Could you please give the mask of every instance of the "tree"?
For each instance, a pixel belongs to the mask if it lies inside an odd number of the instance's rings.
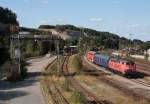
[[[17,20],[17,15],[13,12],[7,8],[4,8],[0,7],[0,22],[6,24],[10,24],[19,25],[18,21]]]
[[[56,27],[52,25],[41,25],[40,24],[39,29],[54,29]]]
[[[144,47],[142,48],[146,50],[150,49],[150,41],[146,41],[146,43],[145,41],[142,47]]]
[[[10,33],[10,26],[15,25],[19,25],[19,23],[18,23],[16,14],[12,12],[12,11],[7,8],[4,8],[0,7],[0,55],[2,56],[0,60],[0,63],[4,63],[9,57],[9,38],[4,36],[6,36],[6,32],[8,36]]]

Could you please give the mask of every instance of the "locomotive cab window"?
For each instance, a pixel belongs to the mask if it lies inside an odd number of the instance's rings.
[[[135,63],[133,62],[131,62],[131,65],[135,65]]]
[[[127,62],[126,65],[134,65],[134,62]]]

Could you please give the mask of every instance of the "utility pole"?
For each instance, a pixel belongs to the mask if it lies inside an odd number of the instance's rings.
[[[81,27],[80,31],[80,35],[78,40],[79,44],[79,45],[78,49],[80,47],[81,43],[82,36],[84,35],[84,27]],[[83,46],[83,48],[84,48],[84,47]]]
[[[118,56],[119,58],[121,53],[122,54],[121,52],[120,45],[120,37],[118,40]]]
[[[13,44],[13,39],[10,39],[10,58],[13,59],[13,47],[14,49]]]
[[[55,45],[56,43],[56,48],[57,60],[57,73],[59,77],[60,71],[60,63],[59,50],[59,40],[54,41],[56,42]]]
[[[21,72],[21,55],[20,42],[20,35],[18,33],[18,62],[19,60],[18,67],[18,73],[20,76]]]
[[[17,38],[16,40],[12,38],[10,40],[10,56],[12,60],[16,60],[17,62],[17,68],[18,66],[17,72],[19,76],[21,73],[21,62],[20,64],[21,60],[21,53],[20,49],[21,51],[20,46],[20,36],[18,33]],[[15,42],[16,46],[14,44]]]

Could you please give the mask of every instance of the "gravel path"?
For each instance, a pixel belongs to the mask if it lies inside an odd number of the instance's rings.
[[[31,64],[28,67],[27,65],[28,71],[28,76],[25,80],[14,83],[12,83],[0,81],[0,104],[45,104],[45,102],[42,93],[40,89],[40,84],[38,80],[37,79],[41,74],[41,70],[49,63],[57,57],[47,58],[49,57],[40,57],[42,58],[37,58],[26,61]]]

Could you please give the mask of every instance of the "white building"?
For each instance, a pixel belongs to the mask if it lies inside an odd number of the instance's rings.
[[[150,56],[150,49],[148,49],[147,52]]]

